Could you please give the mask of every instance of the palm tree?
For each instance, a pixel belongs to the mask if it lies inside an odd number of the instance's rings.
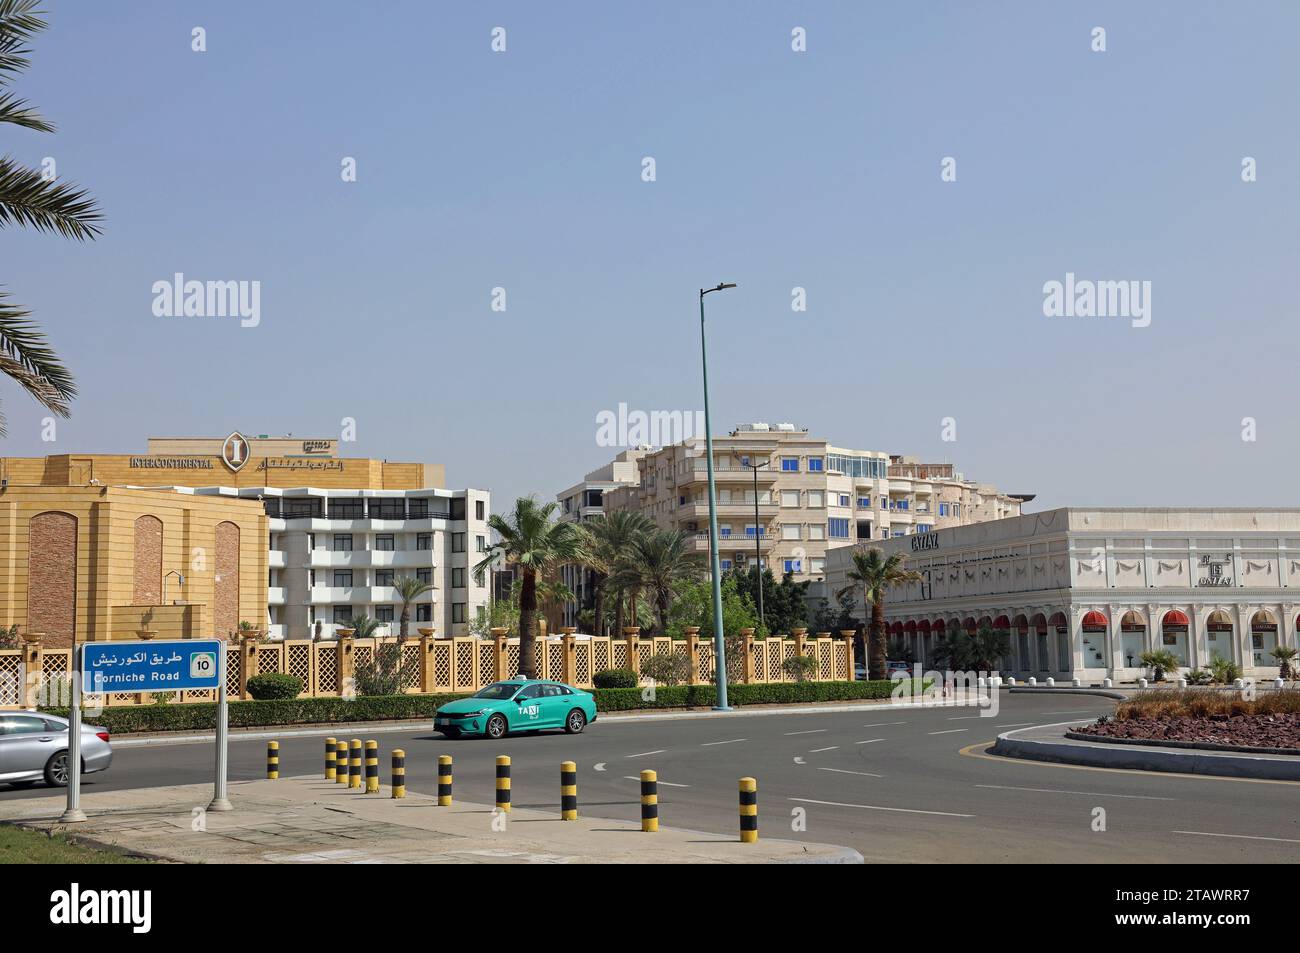
[[[629,564],[626,569],[627,578],[635,581],[631,587],[633,591],[645,590],[653,597],[657,611],[660,635],[667,635],[667,617],[674,592],[680,583],[695,578],[699,573],[699,564],[688,550],[686,534],[673,530],[657,530],[637,536],[632,543]]]
[[[904,555],[897,552],[886,558],[879,547],[859,547],[851,553],[853,567],[845,574],[850,583],[836,593],[837,599],[849,594],[858,586],[863,587],[866,602],[871,605],[870,637],[868,655],[868,677],[874,680],[887,678],[886,663],[887,642],[884,619],[884,601],[886,591],[892,587],[920,581],[922,577],[918,572],[904,568]]]
[[[580,563],[594,572],[594,597],[595,635],[603,635],[605,593],[609,581],[627,561],[633,541],[653,527],[651,521],[639,512],[622,510],[603,514],[581,524],[582,542]],[[619,625],[622,620],[622,593],[619,592]]]
[[[1180,666],[1179,658],[1171,651],[1162,649],[1142,652],[1140,656],[1140,663],[1153,669],[1153,681],[1162,682],[1166,673],[1172,671],[1176,672]]]
[[[972,640],[972,647],[974,667],[977,672],[993,672],[996,664],[1011,653],[1010,633],[1004,629],[993,629],[988,623],[979,626]]]
[[[402,600],[402,610],[400,614],[399,629],[399,640],[404,642],[408,637],[408,627],[410,619],[410,604],[420,596],[430,591],[434,588],[431,583],[427,583],[413,577],[400,577],[394,581],[394,588],[398,597]]]
[[[102,217],[93,198],[74,185],[47,179],[42,172],[23,167],[5,155],[0,158],[0,227],[15,225],[79,240],[94,239],[100,232],[98,224]],[[8,301],[8,294],[0,291],[0,374],[6,375],[51,412],[66,418],[76,391],[75,382],[25,308]],[[48,25],[35,9],[37,0],[0,0],[0,121],[43,132],[52,132],[55,128],[24,101],[3,90],[13,76],[29,66],[27,42]],[[0,436],[5,436],[4,419],[0,414]]]
[[[538,602],[538,577],[567,563],[576,561],[580,550],[580,536],[577,524],[570,522],[556,522],[553,518],[557,506],[554,502],[540,504],[534,496],[517,498],[513,512],[504,516],[495,513],[489,517],[488,527],[500,538],[488,548],[484,556],[474,567],[475,580],[482,586],[486,571],[497,566],[513,566],[519,569],[521,576],[519,623],[521,673],[530,678],[536,677],[535,637],[534,626]]]
[[[1297,649],[1289,646],[1277,646],[1271,650],[1270,654],[1279,664],[1279,677],[1289,681],[1293,676],[1292,664],[1297,656]]]

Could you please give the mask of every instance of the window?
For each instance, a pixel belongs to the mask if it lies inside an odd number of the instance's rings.
[[[429,604],[417,604],[416,609],[416,622],[432,622],[432,606]]]
[[[466,518],[466,500],[463,495],[458,497],[453,497],[449,502],[449,519],[456,521],[464,521]]]
[[[846,518],[832,518],[828,520],[828,533],[830,538],[843,539],[849,538],[849,520]]]
[[[485,505],[483,500],[475,500],[475,519],[482,522],[485,518]]]
[[[799,540],[802,538],[801,527],[799,524],[786,523],[781,526],[783,540]]]
[[[825,507],[824,493],[819,490],[809,490],[808,495],[807,504],[809,508],[818,509]]]
[[[797,559],[785,559],[783,563],[783,573],[802,573],[801,561]]]
[[[756,536],[762,536],[764,533],[764,527],[755,527],[752,523],[745,526],[745,533],[747,537],[752,538]]]
[[[432,582],[431,569],[426,568],[422,569],[417,569],[416,576],[417,581],[425,584],[429,584]]]
[[[808,539],[818,541],[826,539],[826,528],[824,524],[817,523],[808,525]]]
[[[314,497],[298,498],[291,499],[287,498],[282,500],[281,511],[283,518],[299,518],[304,517],[319,518],[322,514],[322,499]]]
[[[476,552],[481,553],[486,552],[487,545],[486,544],[486,537],[482,535],[476,535]]]
[[[432,550],[432,534],[428,533],[419,533],[416,537],[416,550]]]
[[[924,533],[929,532],[932,528],[930,524],[917,524],[916,529],[916,533]]]
[[[452,569],[452,573],[451,584],[453,588],[466,588],[466,569],[462,567]]]
[[[51,730],[44,719],[39,717],[26,715],[5,715],[0,721],[0,735],[31,734],[41,734]],[[60,730],[66,730],[60,726]]]
[[[452,603],[452,623],[464,623],[466,614],[466,603]]]
[[[888,509],[890,504],[888,498],[882,495],[879,500],[881,509]]]
[[[781,457],[781,468],[783,472],[799,472],[799,461],[798,457]]]
[[[369,518],[374,519],[405,520],[405,499],[370,499],[369,504]]]
[[[391,606],[376,606],[375,613],[375,620],[382,623],[392,623],[394,620],[394,608]]]
[[[839,494],[839,506],[844,507],[850,507],[850,496],[846,494]]]
[[[939,516],[947,516],[948,514],[949,504],[941,502],[939,505]]]
[[[351,570],[336,570],[333,574],[333,587],[351,587],[353,584],[353,575]]]
[[[329,499],[327,510],[330,519],[359,519],[364,518],[364,501],[360,498],[346,498],[342,499]]]
[[[729,571],[733,566],[732,560],[728,559],[720,560],[720,567],[722,571]]]
[[[411,499],[407,501],[408,507],[408,518],[413,519],[421,519],[429,517],[429,501],[426,497],[425,498]]]
[[[377,587],[391,587],[394,583],[394,571],[390,569],[388,570],[376,570],[375,574],[374,585]]]
[[[732,534],[732,528],[730,524],[719,524],[719,538],[729,538]]]
[[[857,501],[857,507],[860,509],[869,509],[871,506],[871,501],[869,496],[867,497],[859,497]]]
[[[347,625],[353,616],[353,607],[349,605],[333,605],[333,621],[335,625]]]
[[[378,551],[393,551],[395,548],[393,534],[382,534],[375,537],[375,549]]]
[[[800,490],[781,490],[781,507],[798,507],[800,504]]]
[[[452,553],[461,553],[465,552],[466,540],[466,533],[452,533]]]
[[[825,560],[821,558],[810,559],[810,572],[813,574],[821,574],[824,572],[825,564]]]
[[[822,457],[810,457],[808,460],[808,470],[811,472],[824,472],[824,462]]]
[[[351,534],[335,534],[333,537],[333,551],[338,552],[351,552],[353,549],[353,538]]]

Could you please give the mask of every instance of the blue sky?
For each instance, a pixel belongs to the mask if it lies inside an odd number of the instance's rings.
[[[794,421],[841,445],[954,461],[967,474],[1055,505],[1290,504],[1298,453],[1294,417],[1300,157],[1300,5],[1292,3],[488,3],[78,3],[49,0],[50,25],[17,89],[60,126],[54,136],[5,127],[1,149],[32,165],[54,156],[60,176],[90,187],[106,212],[105,236],[84,246],[23,231],[0,231],[0,284],[35,313],[78,378],[81,395],[53,445],[40,441],[41,408],[0,383],[10,433],[4,454],[142,451],[148,435],[255,433],[336,436],[342,417],[358,421],[348,455],[447,463],[450,484],[549,497],[613,455],[595,442],[597,413],[615,408],[696,409],[700,404],[696,289],[726,279],[741,287],[709,298],[712,409],[717,431],[746,420]],[[193,279],[261,281],[261,323],[153,316],[151,284],[180,272]],[[1042,285],[1065,276],[1152,282],[1152,325],[1138,329],[1122,318],[1045,318]],[[1242,157],[1258,160],[1258,182],[1241,182]],[[957,182],[940,182],[942,157],[957,159]],[[790,50],[791,28],[807,29],[807,53]],[[342,157],[357,158],[358,181],[341,181]],[[808,311],[790,310],[793,287],[807,288]],[[1091,52],[1091,29],[1107,29],[1107,52]],[[941,441],[941,418],[956,417],[957,441]],[[492,288],[506,288],[507,311],[489,309]],[[507,52],[490,50],[494,26],[506,28]],[[655,157],[657,181],[641,181],[642,157]],[[206,29],[207,52],[190,50],[193,27]],[[1257,418],[1258,440],[1240,439],[1245,416]]]

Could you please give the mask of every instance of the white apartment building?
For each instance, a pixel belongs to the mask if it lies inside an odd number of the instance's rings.
[[[318,631],[328,637],[356,616],[365,615],[381,623],[379,635],[397,635],[402,604],[393,587],[394,580],[408,575],[434,586],[412,604],[411,631],[431,626],[439,636],[469,634],[469,623],[488,602],[489,580],[476,584],[471,568],[488,546],[489,492],[477,490],[417,489],[413,490],[201,487],[188,492],[260,498],[270,518],[268,600],[269,638],[308,639]]]
[[[723,570],[760,563],[779,577],[789,571],[797,581],[822,579],[828,551],[858,542],[887,539],[1018,514],[1032,495],[1007,495],[992,486],[965,479],[948,464],[924,464],[915,459],[880,452],[840,448],[789,424],[751,423],[713,440],[720,564]],[[637,509],[661,526],[686,532],[702,559],[709,554],[707,469],[704,439],[698,438],[640,455],[637,483],[612,487],[603,493],[604,510]]]

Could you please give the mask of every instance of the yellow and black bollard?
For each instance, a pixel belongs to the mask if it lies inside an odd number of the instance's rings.
[[[349,746],[348,789],[361,787],[362,760],[361,756],[362,744],[361,740],[355,738],[350,741]]]
[[[452,792],[453,778],[453,757],[446,755],[441,755],[438,759],[438,786],[437,790],[438,806],[452,806],[453,800]]]
[[[641,808],[641,828],[643,832],[657,832],[659,823],[658,816],[657,771],[651,770],[644,770],[640,772]]]
[[[376,740],[367,740],[365,744],[365,793],[378,793],[380,789],[378,761],[378,745]]]
[[[496,761],[496,807],[503,812],[509,812],[511,808],[511,758],[507,756],[497,756]]]
[[[326,739],[325,744],[325,780],[336,780],[336,752],[337,740],[332,737]]]
[[[561,763],[561,814],[562,820],[576,820],[578,816],[577,785],[576,762],[566,761]]]
[[[758,838],[758,818],[757,785],[756,780],[750,776],[739,779],[739,803],[740,841],[747,843],[757,842]]]
[[[405,754],[403,749],[394,749],[392,756],[392,779],[391,783],[392,791],[391,798],[405,798]]]
[[[279,745],[278,741],[269,741],[267,748],[267,760],[266,775],[267,779],[278,779],[279,775]]]
[[[337,784],[348,784],[349,776],[348,753],[348,744],[346,740],[338,740],[336,747],[336,769],[335,780]]]

